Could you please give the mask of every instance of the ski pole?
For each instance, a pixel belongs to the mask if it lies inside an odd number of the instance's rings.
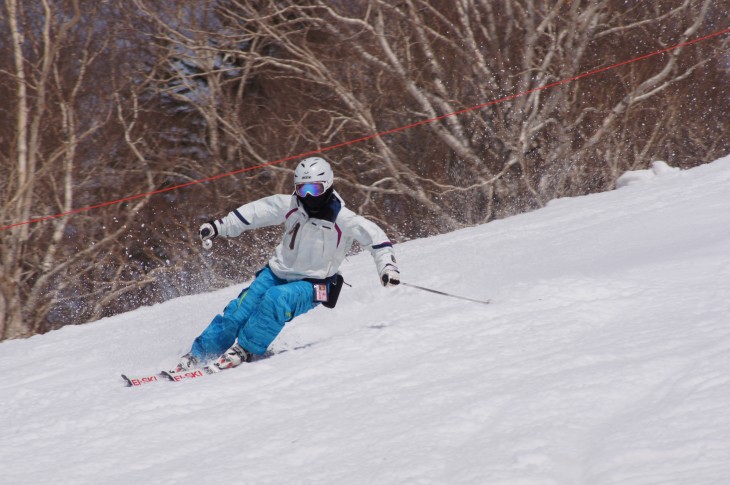
[[[481,300],[473,299],[444,292],[412,284],[404,282],[402,282],[399,284],[406,286],[437,294],[441,295],[473,302],[485,304],[489,304],[491,300]]]

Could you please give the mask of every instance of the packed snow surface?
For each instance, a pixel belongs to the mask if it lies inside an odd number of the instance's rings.
[[[175,300],[81,326],[72,326],[41,336],[0,344],[0,481],[4,484],[307,484],[716,485],[730,483],[730,157],[690,170],[656,170],[615,191],[554,201],[540,210],[443,235],[396,245],[403,281],[493,303],[481,305],[404,287],[383,289],[367,252],[350,258],[342,268],[348,283],[335,310],[318,308],[290,323],[273,345],[271,357],[202,379],[125,388],[119,375],[123,372],[142,374],[173,366],[214,315],[246,285]]]

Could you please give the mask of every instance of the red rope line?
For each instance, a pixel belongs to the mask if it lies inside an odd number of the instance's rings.
[[[296,159],[302,158],[373,139],[400,132],[462,114],[516,99],[537,92],[545,90],[627,65],[729,33],[730,27],[722,30],[685,42],[605,67],[593,70],[568,78],[536,88],[442,115],[374,134],[328,146],[323,148],[294,155],[257,165],[153,191],[130,196],[85,207],[57,214],[35,218],[29,220],[0,227],[0,231],[44,221],[50,220],[134,200],[216,180],[222,178],[258,169]]]

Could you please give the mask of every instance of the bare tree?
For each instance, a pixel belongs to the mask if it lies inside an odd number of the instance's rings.
[[[617,172],[631,165],[626,155],[649,157],[664,130],[657,128],[651,142],[617,136],[649,102],[669,103],[668,88],[690,78],[716,55],[681,63],[686,49],[678,48],[647,64],[545,90],[538,88],[675,43],[682,43],[705,31],[712,0],[685,0],[672,5],[644,5],[629,7],[613,1],[534,2],[530,1],[422,0],[349,2],[232,0],[208,4],[216,14],[216,31],[199,24],[179,29],[179,15],[161,15],[135,0],[160,26],[159,38],[173,52],[187,52],[196,72],[176,75],[181,82],[204,78],[208,96],[178,97],[203,115],[209,140],[219,140],[218,131],[226,133],[228,157],[256,163],[301,150],[321,148],[333,143],[382,132],[417,120],[436,118],[488,101],[526,92],[492,107],[444,118],[406,133],[380,138],[339,151],[340,173],[358,201],[358,208],[387,222],[394,211],[426,213],[442,231],[541,205],[557,196],[609,187]],[[251,94],[251,85],[258,85],[270,110],[246,117],[258,97]],[[256,127],[263,121],[283,140],[272,140]],[[629,147],[642,143],[642,151]]]
[[[54,11],[48,1],[41,2],[42,11],[33,13],[44,16],[38,34],[38,42],[28,45],[26,41],[33,16],[30,12],[20,9],[17,0],[7,0],[4,6],[7,14],[9,35],[12,40],[13,66],[3,74],[15,80],[15,136],[12,142],[11,156],[13,161],[5,166],[14,168],[5,188],[4,201],[2,212],[3,220],[26,221],[34,215],[37,188],[40,182],[38,175],[44,168],[45,155],[41,148],[44,141],[47,116],[46,106],[57,79],[56,62],[60,47],[72,28],[78,23],[80,14],[77,1],[73,3],[73,15],[69,18],[63,18],[54,26]],[[0,337],[10,337],[28,334],[31,328],[24,323],[22,291],[29,278],[36,279],[38,271],[42,272],[53,266],[57,249],[66,221],[60,220],[54,222],[50,237],[50,244],[46,246],[45,256],[27,254],[28,242],[33,235],[28,224],[11,231],[12,240],[3,238],[2,279],[0,290],[3,311],[0,315]],[[73,161],[73,147],[61,145],[48,157],[67,165]],[[74,130],[74,136],[85,136],[76,133],[72,114],[66,109],[63,113],[63,121],[65,130]],[[29,63],[26,54],[29,50],[37,57],[38,63]],[[73,191],[64,194],[60,204],[67,206]],[[74,186],[67,174],[62,191]]]
[[[263,262],[278,233],[274,229],[218,244],[215,258],[194,243],[197,224],[260,195],[290,190],[291,164],[267,164],[297,154],[320,150],[337,165],[337,186],[353,209],[379,221],[398,240],[444,232],[544,205],[550,199],[612,188],[619,174],[661,158],[681,167],[701,163],[727,153],[728,70],[721,60],[728,38],[675,49],[585,78],[580,75],[707,35],[722,24],[727,10],[720,0],[678,0],[671,2],[484,0],[210,0],[195,2],[137,0],[86,3],[75,0],[44,0],[34,3],[3,0],[0,35],[0,109],[14,124],[0,127],[0,219],[5,225],[138,194],[125,202],[36,225],[21,225],[0,235],[0,340],[99,317],[176,296],[238,281]],[[159,195],[166,187],[264,164],[268,167]]]
[[[135,154],[134,142],[127,136],[122,140],[113,135],[120,125],[128,136],[135,116],[126,112],[127,101],[112,93],[109,75],[117,61],[114,32],[100,30],[98,22],[115,10],[111,5],[81,5],[78,1],[60,2],[45,0],[33,5],[7,0],[3,6],[5,16],[2,28],[11,40],[12,52],[2,67],[2,87],[12,95],[5,98],[3,111],[11,113],[14,124],[11,132],[0,136],[5,149],[1,150],[3,178],[1,220],[5,224],[24,222],[40,217],[73,211],[76,207],[94,202],[94,196],[114,184],[115,164],[131,183],[136,172],[144,175],[134,189],[154,189],[148,171],[139,157],[129,157],[127,153]],[[102,217],[58,217],[41,224],[23,224],[2,233],[0,291],[0,339],[25,336],[72,322],[87,310],[78,311],[78,307],[85,299],[93,305],[94,289],[84,282],[83,278],[109,258],[125,230],[123,222],[146,205],[146,197],[124,208],[110,211]],[[77,307],[70,312],[61,311],[64,306]],[[119,163],[124,158],[131,163]]]

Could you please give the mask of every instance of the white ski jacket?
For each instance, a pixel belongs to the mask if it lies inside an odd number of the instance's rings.
[[[226,216],[216,221],[219,236],[236,237],[246,230],[285,223],[285,230],[283,238],[269,262],[269,266],[277,277],[290,281],[305,279],[324,279],[336,274],[352,245],[355,240],[363,247],[369,249],[377,267],[378,274],[382,275],[386,268],[397,270],[392,244],[382,229],[374,223],[346,208],[338,193],[334,192],[340,206],[334,222],[311,217],[295,195],[273,195],[243,205]]]

